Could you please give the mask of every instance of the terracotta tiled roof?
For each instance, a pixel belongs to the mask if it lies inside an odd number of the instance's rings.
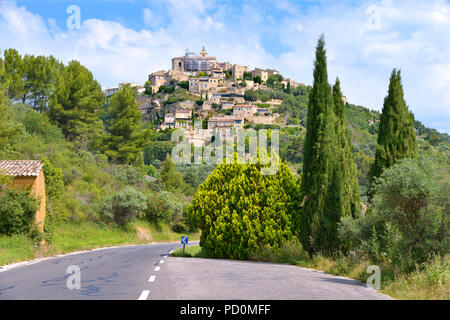
[[[38,160],[16,160],[12,161],[8,160],[0,161],[0,174],[6,175],[10,175],[16,177],[32,176],[37,177],[42,169],[42,162]]]

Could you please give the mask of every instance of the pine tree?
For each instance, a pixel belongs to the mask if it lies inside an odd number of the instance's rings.
[[[13,49],[8,49],[4,51],[4,68],[5,72],[1,80],[4,86],[7,96],[11,99],[16,100],[20,99],[23,95],[25,91],[25,83],[23,77],[23,61],[21,56],[17,50]]]
[[[47,112],[49,99],[55,90],[57,85],[60,81],[60,76],[63,69],[63,64],[57,60],[52,56],[47,57],[41,56],[25,55],[23,58],[23,72],[25,91],[21,98],[23,104],[27,103],[33,106],[38,112]]]
[[[369,179],[372,184],[376,177],[380,176],[384,169],[389,167],[398,162],[404,158],[411,158],[417,156],[415,131],[414,126],[414,115],[409,111],[405,101],[402,87],[400,70],[394,69],[391,75],[388,93],[385,99],[380,120],[375,160],[369,172]]]
[[[341,91],[339,78],[337,79],[333,88],[334,114],[336,119],[335,125],[335,129],[337,141],[336,147],[337,145],[336,155],[338,155],[336,170],[336,181],[339,185],[338,189],[339,189],[341,200],[339,203],[339,218],[343,216],[350,216],[355,217],[360,213],[361,205],[361,201],[359,193],[357,168],[350,138],[350,134],[345,115],[345,104],[343,100],[343,96]]]
[[[49,104],[49,116],[51,120],[59,125],[67,138],[73,141],[76,140],[89,145],[99,137],[103,132],[103,125],[99,117],[100,109],[104,102],[104,96],[100,85],[93,77],[91,72],[77,61],[71,61],[68,66],[63,67],[61,78],[56,88],[55,93],[51,98]]]
[[[0,91],[0,151],[7,149],[10,145],[12,139],[19,133],[20,129],[20,125],[13,121],[11,121],[11,114],[9,114],[8,107],[4,103],[4,99],[5,99],[3,91]]]
[[[129,164],[137,159],[149,137],[149,132],[143,126],[141,119],[141,114],[136,103],[136,91],[128,85],[123,85],[119,91],[110,98],[110,105],[107,111],[108,115],[107,127],[109,134],[106,139],[105,148],[106,146],[105,154],[112,159],[121,163]]]
[[[336,144],[334,130],[333,100],[331,88],[328,82],[325,42],[322,34],[316,49],[316,54],[314,74],[314,84],[309,96],[307,123],[307,130],[305,140],[302,185],[302,207],[298,223],[300,238],[305,249],[311,254],[318,251],[325,251],[334,246],[337,237],[334,226],[335,214],[334,209],[335,205],[329,201],[333,196],[328,194],[333,175],[335,160],[332,147]]]

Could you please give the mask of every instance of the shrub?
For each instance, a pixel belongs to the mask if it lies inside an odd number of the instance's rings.
[[[147,200],[145,196],[140,192],[129,186],[125,186],[121,191],[106,199],[103,204],[101,210],[102,214],[109,219],[111,219],[115,222],[120,226],[124,226],[134,219],[139,213],[147,209]]]
[[[184,181],[181,173],[177,171],[176,166],[172,160],[169,154],[167,154],[165,162],[161,169],[160,173],[160,177],[162,181],[163,181],[165,185],[167,190],[185,190],[187,186]]]
[[[294,199],[297,192],[296,181],[286,165],[281,164],[278,172],[274,175],[262,175],[260,171],[261,165],[220,164],[199,188],[189,208],[191,218],[194,224],[202,230],[200,245],[209,250],[215,256],[221,258],[225,257],[229,258],[246,259],[254,252],[258,252],[262,247],[267,246],[276,251],[282,243],[291,239],[292,212],[294,212]]]
[[[172,150],[175,145],[175,143],[170,141],[154,141],[149,143],[149,144],[144,151],[144,158],[145,164],[153,164],[157,169],[158,167],[154,165],[156,160],[163,161],[165,160],[167,154],[170,154]]]
[[[268,245],[263,246],[257,252],[253,252],[250,256],[250,259],[256,261],[272,262],[277,263],[286,263],[296,265],[306,261],[310,260],[308,253],[304,250],[300,242],[295,237],[292,240],[282,243],[279,250],[275,251]]]
[[[129,185],[135,185],[139,184],[142,180],[142,175],[140,171],[134,167],[133,166],[125,165],[118,165],[112,167],[111,170],[112,175],[122,184]]]
[[[172,230],[173,231],[177,233],[183,233],[187,231],[188,230],[188,226],[182,221],[177,221],[177,222],[173,224],[171,228]]]
[[[153,165],[156,169],[160,169],[162,165],[160,160],[159,159],[155,159],[152,163],[152,167]]]
[[[449,233],[450,219],[450,200],[447,193],[450,188],[448,178],[448,170],[427,159],[405,159],[400,163],[385,170],[378,182],[374,194],[372,207],[365,217],[355,220],[347,218],[342,221],[340,229],[340,235],[342,239],[346,239],[353,246],[357,246],[359,251],[373,261],[385,257],[392,261],[394,265],[406,270],[411,270],[418,264],[425,262],[439,254],[444,255],[450,252],[450,237]]]
[[[42,160],[44,173],[45,177],[46,191],[48,197],[53,198],[57,198],[61,196],[64,190],[64,186],[63,175],[62,169],[56,167],[51,163],[49,159],[44,157]]]
[[[147,199],[147,208],[145,212],[145,216],[148,221],[155,223],[162,222],[169,223],[173,221],[178,220],[182,218],[183,207],[182,203],[179,202],[174,199],[174,195],[167,191],[162,191],[156,194],[151,194]]]
[[[11,189],[0,192],[0,234],[10,235],[24,233],[30,231],[34,221],[35,214],[38,209],[38,204],[37,200],[29,195],[29,190],[16,190]]]
[[[41,136],[46,143],[50,143],[60,141],[63,136],[61,129],[56,126],[51,124],[46,114],[40,113],[33,110],[27,110],[22,122],[28,132],[34,134]]]

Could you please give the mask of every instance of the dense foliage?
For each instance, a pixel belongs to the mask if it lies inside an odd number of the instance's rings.
[[[314,82],[309,99],[306,137],[304,147],[303,172],[301,189],[302,195],[302,208],[297,226],[301,242],[306,250],[311,254],[315,252],[332,250],[338,248],[337,229],[337,223],[340,218],[338,207],[340,199],[340,191],[338,185],[335,148],[336,148],[335,121],[332,91],[328,81],[325,43],[323,35],[319,40],[316,50],[316,56],[314,72]]]
[[[134,219],[137,215],[147,209],[147,201],[145,195],[144,195],[130,186],[126,186],[124,189],[109,197],[105,200],[101,209],[102,213],[107,219],[111,219],[115,222],[120,226],[124,226]]]
[[[68,65],[63,67],[60,78],[53,94],[50,98],[49,105],[49,116],[52,121],[60,126],[66,137],[70,140],[80,140],[83,146],[98,146],[103,132],[103,124],[99,118],[99,111],[104,101],[104,96],[100,85],[93,77],[91,72],[77,61],[71,61]]]
[[[36,199],[30,196],[30,190],[20,190],[8,189],[6,190],[0,190],[0,234],[4,234],[9,235],[29,232],[34,223],[35,214],[38,208],[38,204]]]
[[[336,159],[337,163],[334,170],[333,176],[335,187],[337,205],[336,205],[338,216],[356,216],[360,214],[361,206],[361,202],[357,178],[358,174],[352,145],[350,139],[349,129],[345,117],[345,105],[340,87],[340,82],[338,78],[333,88],[333,97],[335,121],[335,135],[336,139],[335,150]]]
[[[448,177],[448,164],[444,166],[431,159],[423,158],[407,159],[385,170],[377,181],[374,194],[372,207],[366,214],[357,219],[349,217],[344,218],[340,230],[340,235],[350,248],[356,248],[361,255],[365,256],[374,262],[379,262],[387,259],[400,269],[412,270],[416,265],[432,259],[436,255],[444,256],[450,252],[450,201],[447,193],[450,188]]]
[[[369,174],[372,179],[380,176],[384,168],[387,168],[404,158],[413,157],[417,155],[416,144],[416,137],[414,127],[414,115],[409,111],[404,99],[400,71],[394,69],[391,76],[388,93],[385,99],[380,121],[375,160]]]
[[[112,160],[120,163],[129,164],[137,160],[141,153],[149,137],[149,132],[143,126],[141,119],[141,114],[136,103],[136,91],[128,85],[123,85],[118,92],[111,97],[107,110],[108,114],[107,129],[109,134],[105,140],[104,150],[106,155]]]
[[[261,165],[245,165],[232,163],[219,165],[199,188],[189,208],[193,223],[202,230],[200,245],[210,251],[214,256],[241,259],[247,259],[250,254],[268,246],[276,251],[282,243],[292,238],[292,213],[294,208],[297,190],[296,181],[286,165],[280,163],[280,171],[274,175],[262,175],[260,171]]]

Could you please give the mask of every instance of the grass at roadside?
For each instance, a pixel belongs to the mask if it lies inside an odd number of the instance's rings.
[[[53,226],[53,234],[51,243],[44,246],[35,245],[27,235],[4,236],[0,236],[0,266],[20,261],[24,261],[58,254],[62,254],[80,250],[87,250],[96,248],[120,245],[137,244],[143,244],[155,242],[166,242],[179,241],[182,235],[186,235],[194,241],[199,239],[199,234],[181,234],[173,232],[168,225],[155,225],[141,221],[131,223],[126,228],[85,222],[76,224],[70,223],[61,223]]]
[[[437,299],[446,300],[450,299],[450,255],[443,258],[438,257],[431,262],[419,267],[419,269],[409,274],[395,272],[390,264],[380,264],[381,276],[381,292],[397,299],[430,300],[435,300]],[[330,274],[347,277],[359,280],[364,283],[371,274],[367,273],[367,267],[372,264],[367,261],[359,261],[350,257],[341,257],[333,259],[319,255],[316,256],[311,259],[301,248],[291,245],[287,245],[282,247],[276,255],[267,250],[251,257],[250,260],[255,261],[282,263],[286,263],[294,265],[323,271]],[[207,251],[198,245],[193,245],[186,248],[186,257],[211,258]],[[172,256],[182,257],[182,248],[173,252]]]
[[[203,248],[198,245],[188,245],[190,246],[186,246],[184,256],[183,253],[183,249],[181,248],[176,250],[172,252],[171,256],[178,257],[182,257],[182,256],[186,257],[205,258],[211,258],[211,256],[207,251],[207,250]]]

